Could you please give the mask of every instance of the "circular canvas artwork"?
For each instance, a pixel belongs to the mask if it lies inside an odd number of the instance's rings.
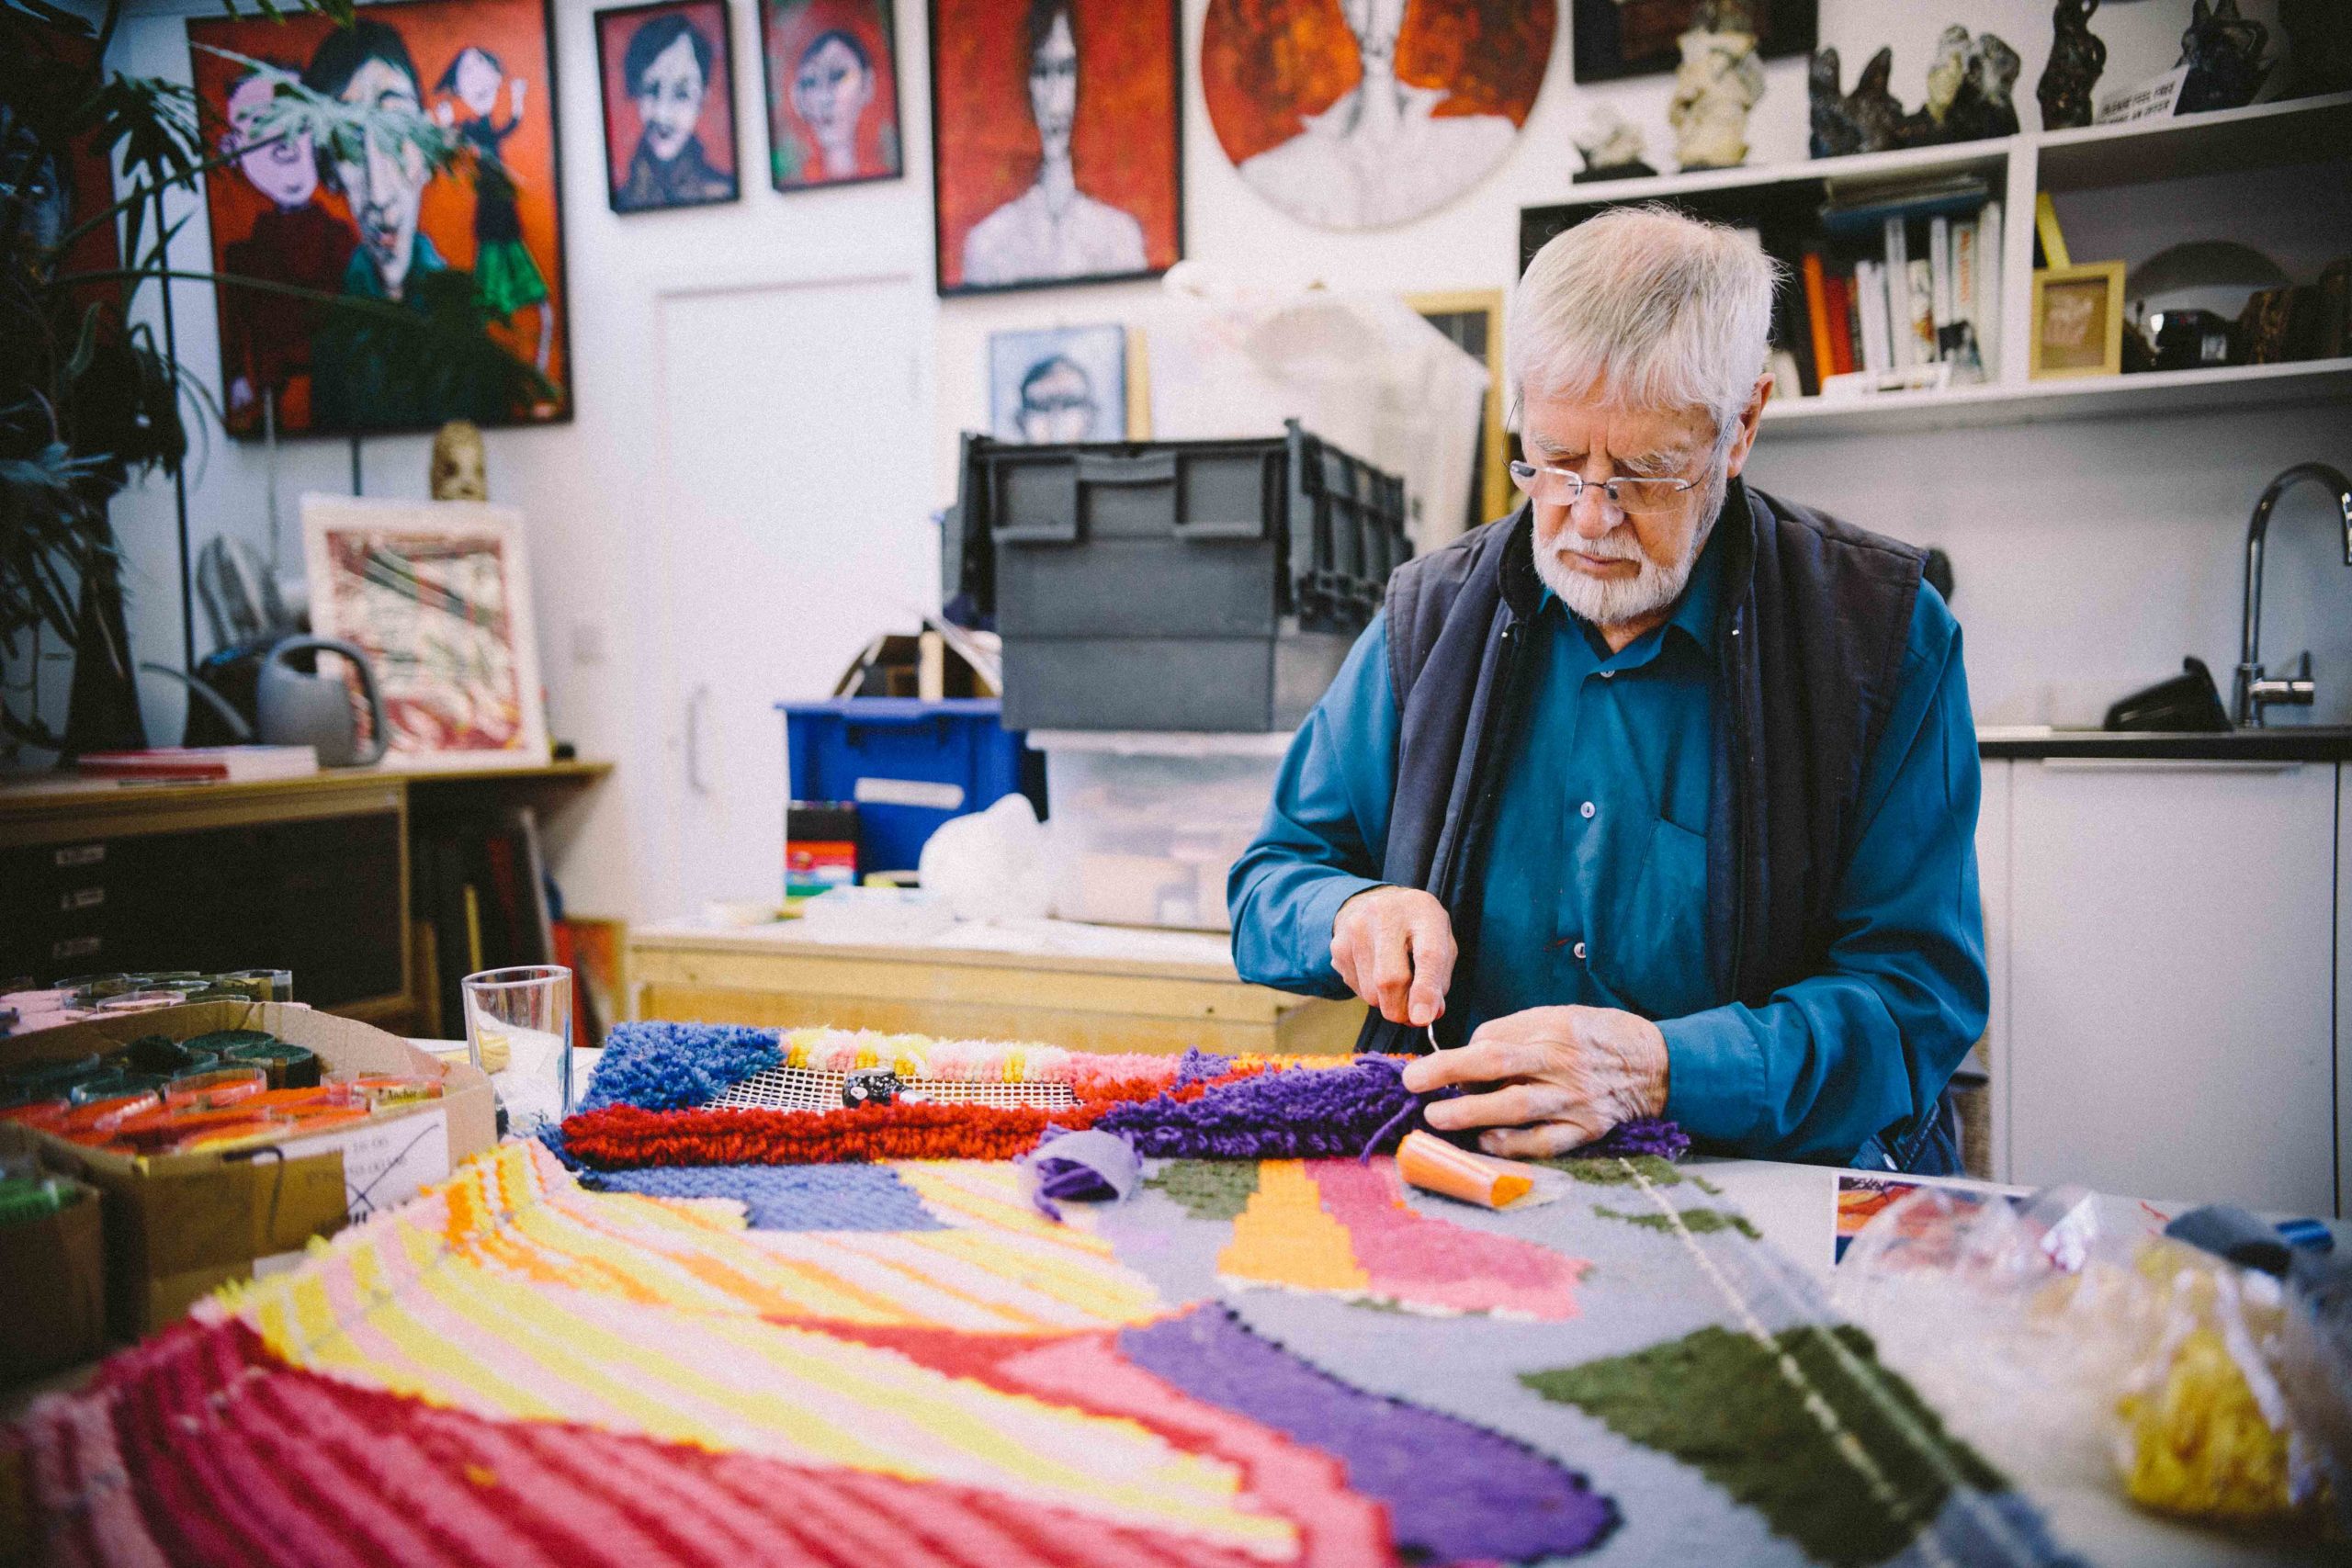
[[[1330,230],[1370,230],[1400,224],[1439,209],[1484,177],[1504,157],[1537,96],[1550,60],[1556,20],[1555,0],[1211,0],[1203,33],[1201,77],[1210,117],[1227,156],[1255,192],[1300,220]]]

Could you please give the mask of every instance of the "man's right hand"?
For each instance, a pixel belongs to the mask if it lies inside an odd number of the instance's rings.
[[[1457,953],[1448,912],[1434,896],[1418,889],[1384,886],[1361,892],[1343,902],[1335,919],[1330,951],[1334,969],[1357,996],[1392,1022],[1423,1028],[1442,1016]]]

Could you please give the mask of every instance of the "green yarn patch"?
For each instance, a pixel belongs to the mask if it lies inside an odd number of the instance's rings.
[[[1679,1217],[1685,1228],[1695,1235],[1708,1235],[1733,1229],[1751,1240],[1760,1240],[1760,1235],[1746,1216],[1735,1211],[1700,1207],[1679,1211]],[[1673,1229],[1673,1223],[1667,1214],[1660,1213],[1632,1213],[1595,1205],[1595,1214],[1669,1235]]]
[[[1636,1174],[1658,1188],[1673,1188],[1684,1179],[1683,1174],[1671,1163],[1655,1155],[1595,1158],[1555,1157],[1530,1162],[1565,1172],[1581,1183],[1602,1186],[1631,1186],[1636,1184]]]
[[[1146,1179],[1144,1185],[1162,1190],[1197,1220],[1229,1221],[1238,1218],[1259,1185],[1259,1166],[1255,1160],[1171,1159],[1160,1172]]]
[[[1741,1503],[1757,1508],[1772,1529],[1831,1568],[1866,1568],[1905,1550],[1947,1498],[1946,1467],[1985,1494],[2007,1490],[2007,1480],[1964,1445],[1946,1435],[1940,1422],[1902,1379],[1879,1365],[1870,1337],[1851,1325],[1792,1327],[1775,1339],[1885,1476],[1902,1505],[1902,1515],[1877,1500],[1762,1346],[1746,1336],[1713,1325],[1680,1339],[1633,1354],[1578,1366],[1521,1374],[1521,1382],[1546,1399],[1576,1405],[1627,1438],[1690,1464]],[[1902,1433],[1879,1399],[1897,1406],[1940,1457],[1943,1469]],[[1870,1373],[1877,1397],[1844,1368],[1830,1336]]]

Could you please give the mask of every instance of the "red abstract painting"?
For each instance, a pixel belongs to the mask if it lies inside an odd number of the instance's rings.
[[[1333,230],[1385,227],[1419,216],[1470,187],[1499,161],[1528,115],[1547,71],[1556,23],[1555,0],[1373,0],[1345,7],[1339,0],[1211,0],[1204,28],[1201,71],[1204,94],[1220,146],[1254,190],[1300,220]]]
[[[934,168],[939,287],[942,294],[1155,276],[1182,257],[1179,43],[1174,0],[934,0],[932,16]]]

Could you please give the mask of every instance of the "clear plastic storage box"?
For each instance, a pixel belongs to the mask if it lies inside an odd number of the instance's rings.
[[[1043,730],[1030,732],[1030,743],[1045,754],[1053,814],[1046,829],[1055,864],[1055,913],[1064,919],[1102,923],[1223,931],[1230,928],[1225,894],[1227,874],[1261,826],[1290,737],[1285,735]]]

